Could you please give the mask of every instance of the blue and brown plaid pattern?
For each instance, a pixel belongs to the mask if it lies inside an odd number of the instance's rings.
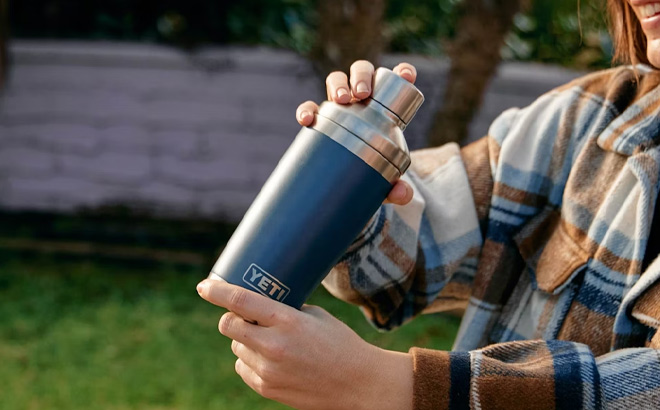
[[[593,74],[551,91],[526,108],[506,110],[491,126],[488,137],[461,149],[454,144],[413,153],[413,164],[406,178],[416,191],[412,202],[405,206],[384,205],[344,258],[323,283],[333,294],[361,306],[367,317],[379,328],[391,329],[424,312],[466,309],[452,353],[411,348],[415,363],[415,407],[420,409],[467,408],[539,409],[660,408],[660,318],[660,257],[640,271],[660,183],[660,72],[642,67],[621,67]]]

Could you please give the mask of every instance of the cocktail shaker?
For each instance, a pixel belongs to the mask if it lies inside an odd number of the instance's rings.
[[[324,278],[369,221],[397,181],[410,165],[410,155],[402,132],[425,100],[422,93],[412,84],[385,68],[378,68],[373,78],[372,95],[364,101],[346,105],[326,101],[321,105],[312,126],[302,128],[253,202],[212,269],[209,278],[222,280],[238,285],[299,309]]]

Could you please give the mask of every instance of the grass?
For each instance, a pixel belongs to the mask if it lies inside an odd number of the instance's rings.
[[[266,409],[282,409],[286,407],[262,398],[245,386],[233,370],[235,358],[230,350],[230,341],[217,332],[217,320],[224,311],[205,302],[197,296],[194,285],[206,275],[209,265],[178,265],[137,261],[124,262],[96,257],[66,257],[30,252],[0,251],[0,252],[0,409]],[[389,349],[405,351],[412,345],[448,350],[457,330],[458,319],[436,315],[422,317],[394,332],[385,334],[375,331],[364,319],[357,309],[335,299],[320,288],[309,302],[322,306],[347,323],[368,341]]]

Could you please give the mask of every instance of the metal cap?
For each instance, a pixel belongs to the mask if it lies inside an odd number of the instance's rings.
[[[371,98],[385,107],[399,118],[406,125],[410,122],[424,101],[424,96],[415,86],[392,71],[385,68],[377,68],[374,78],[373,90]]]

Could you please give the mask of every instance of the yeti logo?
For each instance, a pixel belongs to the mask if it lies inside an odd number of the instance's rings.
[[[273,299],[282,302],[291,290],[281,282],[255,264],[251,264],[243,276],[243,281],[260,293]]]

